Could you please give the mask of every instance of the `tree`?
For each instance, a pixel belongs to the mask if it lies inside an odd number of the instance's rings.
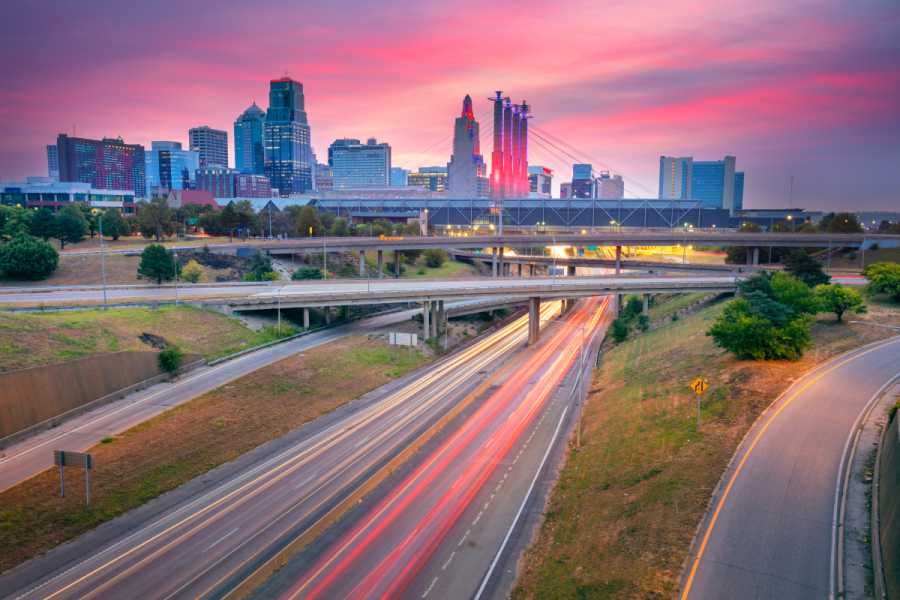
[[[892,225],[890,221],[885,219],[882,219],[878,226],[877,231],[878,234],[884,234]]]
[[[252,255],[250,268],[248,274],[252,274],[255,281],[263,281],[262,277],[266,274],[274,271],[272,263],[272,259],[259,250],[255,250]]]
[[[138,201],[138,220],[141,234],[148,239],[155,237],[157,242],[161,242],[164,236],[172,235],[175,231],[175,223],[172,211],[165,199],[158,197],[153,197],[149,202],[144,200]]]
[[[900,234],[900,223],[897,223],[892,225],[883,233],[890,235],[896,235]]]
[[[62,250],[67,243],[78,243],[82,241],[87,231],[87,226],[83,214],[79,208],[72,205],[66,205],[57,216],[57,226],[54,238],[60,241],[60,249]]]
[[[233,205],[235,212],[237,224],[241,230],[241,237],[244,238],[251,234],[253,225],[258,225],[258,219],[256,218],[252,204],[248,199],[231,201],[229,204]]]
[[[814,293],[806,284],[782,272],[777,272],[769,281],[776,300],[790,309],[796,315],[816,315],[820,310],[819,302]]]
[[[156,279],[158,285],[165,281],[169,281],[175,278],[176,266],[173,253],[167,250],[160,244],[150,244],[141,252],[141,261],[137,271],[137,279]]]
[[[822,265],[808,254],[805,250],[799,248],[792,251],[788,256],[784,262],[786,272],[795,277],[811,288],[823,284],[827,284],[830,280],[830,276],[823,272]]]
[[[712,337],[716,345],[742,357],[746,356],[757,360],[797,360],[805,350],[813,345],[808,325],[811,319],[804,317],[788,323],[781,327],[777,327],[761,316],[752,315],[750,303],[744,298],[738,298],[728,303],[706,335]]]
[[[829,233],[863,233],[863,229],[857,221],[856,217],[849,213],[844,212],[836,215],[829,221],[825,230]]]
[[[862,274],[869,279],[867,290],[872,294],[884,292],[890,293],[892,290],[900,288],[900,264],[888,262],[880,262],[869,265],[863,269]]]
[[[131,227],[129,222],[125,219],[117,208],[110,208],[105,211],[99,220],[102,220],[103,235],[111,238],[116,242],[121,236],[128,237],[131,235]]]
[[[792,233],[793,229],[789,223],[785,221],[774,224],[772,228],[772,232],[779,233]]]
[[[230,242],[233,242],[233,236],[234,228],[238,225],[240,217],[237,212],[233,204],[229,203],[224,209],[217,214],[217,223],[220,230],[228,232]]]
[[[820,232],[826,232],[828,227],[830,223],[836,216],[834,211],[823,217],[820,221],[817,226]]]
[[[613,339],[618,343],[624,342],[627,339],[631,329],[631,324],[626,319],[618,318],[613,320],[611,324]]]
[[[322,226],[325,231],[330,231],[334,225],[336,221],[337,217],[333,212],[329,211],[325,211],[319,214],[320,221]]]
[[[182,269],[181,274],[181,278],[185,281],[194,284],[205,280],[206,276],[206,270],[194,260],[190,260]]]
[[[30,232],[32,236],[41,238],[46,242],[55,237],[56,230],[58,225],[56,215],[46,208],[39,208],[35,213],[30,225]]]
[[[867,309],[862,296],[856,289],[844,287],[839,283],[835,283],[830,285],[820,285],[815,288],[815,293],[824,312],[834,312],[837,316],[840,323],[842,320],[842,315],[846,312],[850,312],[856,314],[866,313]]]
[[[92,239],[93,238],[99,227],[97,214],[94,211],[88,204],[79,202],[77,205],[84,217],[86,227]]]
[[[296,231],[295,235],[299,237],[319,237],[323,232],[322,224],[314,207],[307,205],[302,208],[299,214]]]
[[[410,264],[414,264],[422,254],[423,251],[420,249],[401,250],[401,262]]]
[[[441,249],[428,249],[423,252],[426,266],[430,268],[439,268],[447,261],[447,255],[445,251]]]
[[[46,279],[58,266],[58,254],[49,243],[38,238],[19,232],[10,242],[0,247],[0,270],[8,276],[32,280]]]
[[[629,295],[625,303],[624,314],[630,317],[640,315],[643,309],[643,305],[641,297],[634,295]]]
[[[349,227],[346,220],[341,218],[336,218],[334,222],[330,229],[329,234],[332,237],[345,237],[349,236]]]
[[[314,267],[305,267],[296,270],[292,273],[291,278],[293,280],[318,280],[323,278],[323,273],[321,269]]]
[[[726,255],[725,262],[728,264],[746,264],[747,254],[747,248],[742,246],[732,246],[725,248]],[[746,221],[737,229],[738,233],[761,233],[762,229],[755,223],[751,221]]]
[[[820,232],[817,227],[813,225],[809,222],[805,222],[802,224],[797,226],[795,229],[796,232],[806,234],[816,234]]]

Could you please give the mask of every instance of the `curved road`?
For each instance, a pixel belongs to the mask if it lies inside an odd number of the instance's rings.
[[[840,493],[852,438],[870,405],[900,374],[900,337],[871,344],[827,362],[798,381],[762,415],[739,449],[713,502],[687,570],[682,599],[782,599],[789,600],[834,598],[837,592],[836,548]]]

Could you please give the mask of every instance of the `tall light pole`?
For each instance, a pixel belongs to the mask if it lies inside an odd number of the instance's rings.
[[[552,251],[553,257],[553,285],[555,285],[556,267],[556,265],[555,258],[556,260],[555,251]],[[554,250],[555,248],[555,237],[552,233],[551,237],[553,241]]]
[[[103,286],[104,306],[104,310],[107,310],[107,295],[106,290],[105,267],[104,246],[103,242],[102,219],[103,213],[100,213],[98,218],[99,226],[99,230],[101,250],[101,260],[102,280]]]
[[[173,264],[175,272],[175,303],[177,307],[178,301],[178,284],[177,261],[177,257],[176,250],[173,246]]]
[[[584,401],[582,384],[584,367],[584,327],[563,321],[555,320],[550,320],[548,321],[564,324],[581,330],[580,370],[579,371],[579,414],[577,432],[577,440],[576,447],[580,448],[580,439],[582,426],[583,410]]]

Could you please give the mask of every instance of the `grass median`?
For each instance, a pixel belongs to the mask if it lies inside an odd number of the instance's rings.
[[[518,600],[634,598],[673,598],[694,532],[704,513],[715,486],[744,435],[760,413],[802,374],[816,365],[850,349],[897,334],[887,328],[836,323],[833,315],[821,315],[811,329],[817,346],[799,361],[740,361],[716,347],[704,333],[723,309],[719,304],[606,351],[594,376],[585,410],[584,450],[570,453],[550,497],[544,521],[523,562],[522,571],[511,598]],[[900,305],[872,302],[865,320],[900,325]],[[699,376],[711,385],[701,399],[701,429],[697,428],[697,397],[688,385]]]
[[[391,348],[383,342],[356,334],[309,350],[265,367],[166,412],[86,451],[94,455],[96,467],[91,473],[91,506],[86,508],[83,472],[74,470],[66,474],[67,498],[59,498],[59,472],[55,467],[0,493],[0,574],[5,571],[134,508],[242,454],[385,384],[385,379],[395,379],[428,363],[426,356],[414,352],[412,365],[407,357],[393,362]]]

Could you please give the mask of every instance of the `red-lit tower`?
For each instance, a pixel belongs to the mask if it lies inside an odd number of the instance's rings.
[[[520,110],[520,141],[519,145],[520,171],[520,193],[517,197],[528,197],[529,193],[528,168],[528,131],[527,122],[530,117],[528,115],[531,107],[523,100]]]
[[[520,136],[520,131],[521,123],[519,109],[519,105],[513,105],[511,129],[512,129],[511,142],[511,160],[512,164],[511,173],[511,187],[509,197],[517,198],[521,197],[521,183]]]
[[[500,199],[505,197],[504,176],[503,178],[504,168],[503,125],[504,121],[503,116],[503,101],[508,99],[502,97],[502,91],[496,91],[496,98],[488,98],[494,102],[494,117],[493,148],[491,162],[490,195],[491,199]]]

